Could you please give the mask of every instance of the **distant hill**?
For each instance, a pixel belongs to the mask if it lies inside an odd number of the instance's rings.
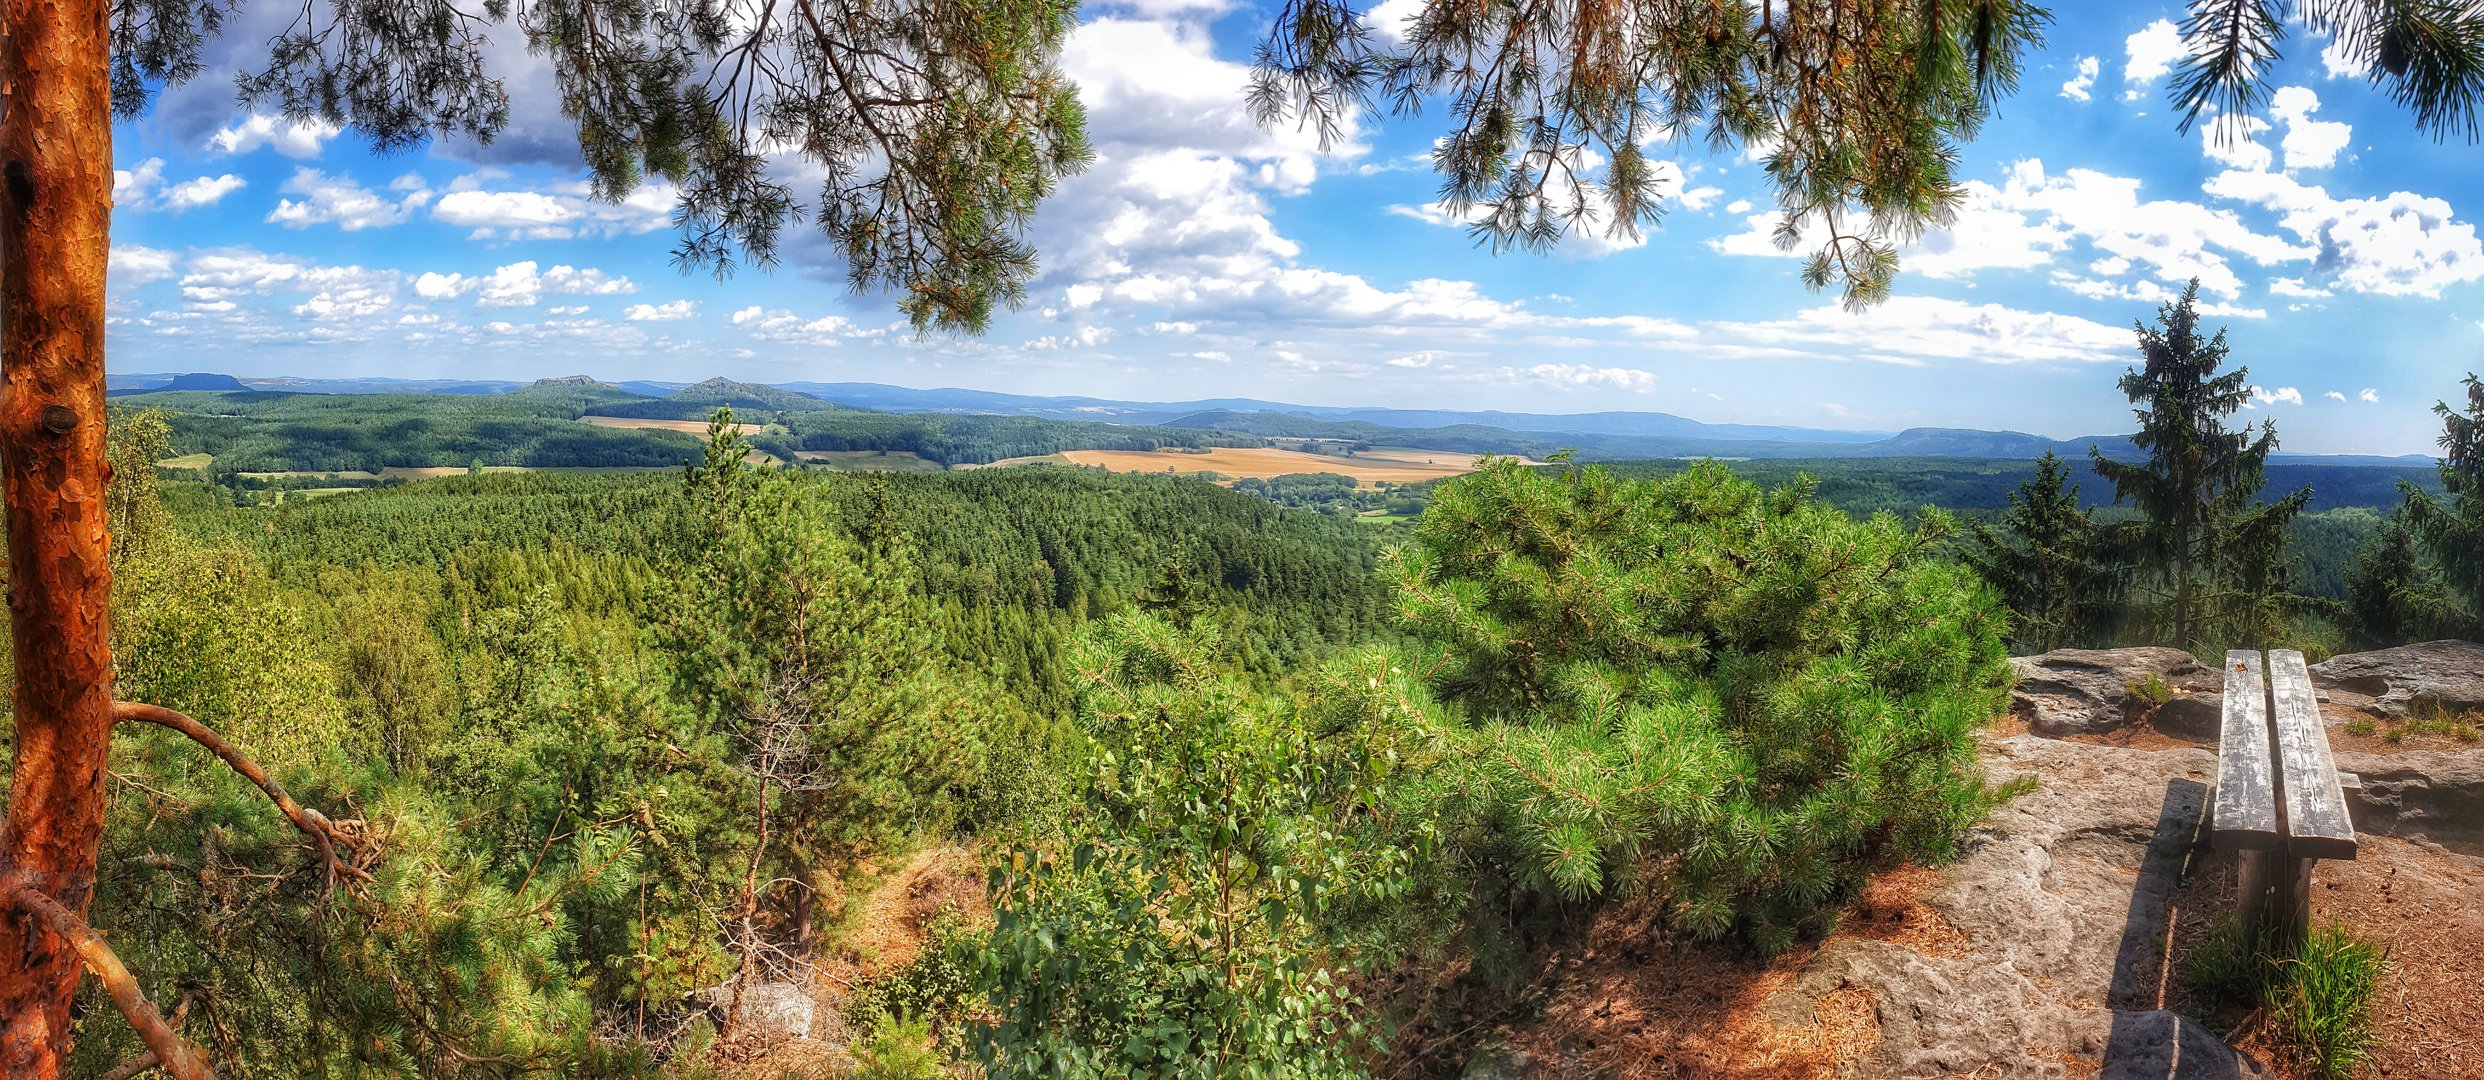
[[[164,376],[140,376],[129,382],[116,384],[114,380],[107,379],[107,396],[117,396],[135,393],[181,391],[206,391],[211,392],[244,391],[252,388],[232,376],[218,373],[186,373]]]
[[[745,383],[719,377],[684,387],[660,399],[638,398],[593,410],[600,415],[646,419],[692,420],[709,418],[720,406],[751,413],[784,413],[838,411],[845,408],[813,396],[768,385]]]

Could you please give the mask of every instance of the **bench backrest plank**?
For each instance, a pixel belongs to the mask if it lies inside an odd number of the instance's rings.
[[[2356,853],[2355,836],[2305,661],[2300,651],[2281,649],[2267,653],[2270,697],[2284,803],[2288,853],[2296,858],[2353,859]]]
[[[2235,649],[2226,654],[2224,669],[2225,685],[2217,778],[2214,797],[2212,846],[2222,849],[2280,850],[2284,845],[2277,817],[2276,779],[2272,774],[2272,756],[2267,711],[2269,701],[2262,675],[2261,653]]]

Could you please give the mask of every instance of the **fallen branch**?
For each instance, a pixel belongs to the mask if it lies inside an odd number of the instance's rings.
[[[299,804],[253,760],[202,723],[183,713],[153,705],[122,701],[113,703],[115,722],[149,723],[177,731],[209,750],[268,795],[295,826],[311,839],[325,866],[325,892],[332,892],[341,873],[362,881],[371,881],[371,875],[359,867],[341,860],[336,852],[339,845],[352,849],[360,844],[358,837],[318,811]]]
[[[8,900],[41,920],[54,933],[70,942],[87,969],[101,981],[117,1007],[139,1035],[155,1059],[175,1080],[214,1080],[214,1073],[197,1052],[181,1039],[145,995],[132,974],[103,939],[76,914],[29,883],[19,880],[9,883]]]

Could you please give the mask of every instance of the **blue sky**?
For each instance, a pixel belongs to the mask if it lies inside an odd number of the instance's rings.
[[[500,50],[516,117],[490,147],[443,141],[411,154],[375,157],[354,133],[293,126],[234,105],[228,67],[168,93],[147,117],[120,126],[109,361],[113,370],[516,379],[582,373],[608,379],[847,380],[1160,400],[1237,394],[1306,403],[1569,411],[1658,409],[1704,420],[1892,430],[1912,426],[2007,428],[2067,437],[2128,429],[2128,411],[2112,381],[2133,360],[2131,323],[2196,275],[2289,451],[2428,453],[2438,429],[2428,407],[2484,362],[2484,181],[2477,146],[2434,142],[2312,37],[2291,40],[2272,107],[2239,141],[2178,133],[2164,78],[2180,49],[2171,3],[2065,5],[2020,89],[1963,157],[1971,192],[1956,224],[1909,249],[1892,300],[1858,316],[1798,282],[1799,260],[1768,245],[1772,202],[1757,164],[1692,145],[1663,148],[1679,175],[1663,223],[1634,243],[1575,236],[1552,255],[1488,254],[1436,208],[1427,154],[1440,114],[1359,125],[1325,155],[1305,133],[1255,129],[1240,110],[1248,46],[1269,10],[1202,0],[1090,5],[1064,64],[1081,85],[1099,160],[1045,205],[1033,237],[1045,262],[1028,304],[977,339],[915,336],[882,297],[848,293],[840,264],[814,230],[789,233],[784,267],[720,282],[672,269],[669,191],[651,187],[619,206],[592,201],[544,72],[518,48]],[[217,52],[247,56],[282,12],[248,7]],[[1383,31],[1410,0],[1390,0],[1371,15]]]

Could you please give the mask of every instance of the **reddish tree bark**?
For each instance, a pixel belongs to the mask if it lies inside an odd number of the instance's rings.
[[[91,896],[105,804],[105,766],[112,726],[103,359],[112,159],[106,0],[0,0],[0,300],[0,495],[5,495],[9,573],[8,594],[16,669],[14,762],[6,821],[0,828],[0,869],[83,920]],[[70,1042],[69,1004],[82,967],[71,942],[49,931],[21,907],[0,918],[0,1076],[43,1080],[58,1076]]]

